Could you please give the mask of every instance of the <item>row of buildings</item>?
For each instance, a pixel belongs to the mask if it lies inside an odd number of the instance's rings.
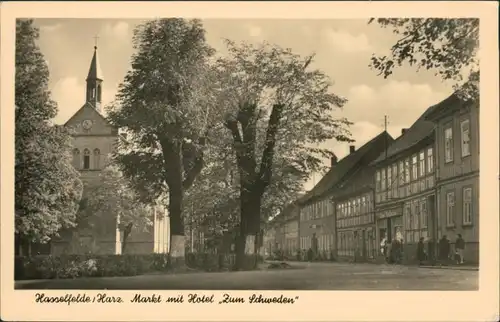
[[[404,129],[398,138],[394,139],[385,131],[358,149],[350,145],[350,153],[340,160],[332,156],[330,170],[310,191],[294,202],[278,216],[267,225],[262,252],[268,254],[279,250],[290,256],[295,256],[297,252],[307,250],[313,246],[322,257],[360,261],[377,261],[384,260],[380,250],[381,240],[397,238],[403,241],[405,261],[412,261],[415,257],[415,247],[420,238],[424,237],[426,243],[433,245],[445,235],[450,240],[453,248],[457,235],[461,234],[466,242],[464,257],[466,261],[478,263],[479,258],[479,106],[475,103],[465,103],[454,94],[441,102],[428,108],[409,129]],[[429,250],[435,252],[435,247]]]

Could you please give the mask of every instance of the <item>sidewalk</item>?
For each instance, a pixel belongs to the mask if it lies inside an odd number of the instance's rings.
[[[455,265],[441,265],[435,264],[437,265],[423,265],[419,266],[420,268],[435,269],[443,269],[460,270],[479,271],[479,266],[470,264],[459,265],[453,264]]]
[[[315,261],[311,262],[293,261],[288,260],[282,261],[272,260],[268,260],[264,262],[271,263],[278,263],[283,262],[287,263],[291,265],[310,264],[312,263],[317,264],[323,264],[327,265],[330,264],[345,265],[362,264],[378,266],[394,266],[411,267],[429,269],[445,269],[454,270],[475,271],[479,271],[479,265],[469,264],[458,265],[454,264],[442,265],[437,264],[433,265],[429,264],[422,265],[414,264],[389,264],[385,262],[359,262],[337,261]]]

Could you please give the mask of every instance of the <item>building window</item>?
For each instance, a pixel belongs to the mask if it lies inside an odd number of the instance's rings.
[[[452,162],[453,160],[453,134],[452,129],[453,128],[450,127],[446,128],[444,133],[445,145],[445,162]]]
[[[390,189],[391,189],[392,185],[392,172],[391,167],[390,165],[387,169],[387,188]]]
[[[398,172],[397,164],[393,164],[392,168],[392,172],[393,180],[392,178],[393,186],[396,186],[398,182],[397,178]]]
[[[399,163],[399,177],[400,185],[404,185],[405,182],[404,163],[405,162],[401,161]]]
[[[463,191],[463,224],[468,225],[472,224],[472,188],[464,188]]]
[[[421,202],[420,206],[421,218],[420,223],[421,221],[421,227],[423,228],[427,228],[428,216],[427,210],[427,206],[426,199],[422,199]]]
[[[446,220],[447,226],[453,226],[454,224],[454,216],[455,200],[455,196],[454,192],[450,192],[446,194],[447,207],[446,216]]]
[[[432,173],[434,170],[433,150],[433,149],[432,147],[427,149],[427,171],[428,173]]]
[[[362,199],[361,203],[362,201],[361,211],[362,213],[366,213],[367,212],[366,197],[364,196],[363,195]]]
[[[410,183],[410,166],[409,159],[406,159],[405,162],[405,183]]]
[[[381,176],[381,190],[384,191],[386,190],[386,174],[385,169],[380,170],[382,171]]]
[[[418,173],[417,170],[417,157],[415,154],[412,158],[412,180],[416,180],[417,178]]]
[[[79,149],[76,149],[76,147],[73,151],[73,167],[76,169],[80,169],[81,165],[80,157],[80,153]]]
[[[381,182],[380,171],[377,171],[376,174],[376,190],[379,191],[381,186]]]
[[[419,157],[419,173],[420,177],[423,177],[425,174],[425,155],[424,151],[421,151]]]
[[[99,149],[95,149],[94,152],[94,169],[100,169],[100,151]]]
[[[421,227],[419,225],[420,217],[419,204],[419,200],[414,200],[413,203],[413,208],[412,212],[413,218],[413,227],[411,227],[415,230],[417,230]]]
[[[469,120],[465,120],[461,122],[461,149],[462,157],[465,157],[470,155],[470,124]]]
[[[83,169],[87,170],[90,169],[90,151],[87,149],[85,149],[84,152]]]

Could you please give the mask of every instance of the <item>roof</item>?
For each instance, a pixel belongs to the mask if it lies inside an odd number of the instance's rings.
[[[94,47],[94,52],[90,66],[87,78],[87,80],[92,79],[96,79],[103,80],[102,75],[103,75],[101,70],[97,52],[97,46]]]
[[[84,103],[81,108],[76,112],[66,121],[64,125],[66,126],[82,111],[87,107],[89,107],[103,120],[110,126],[114,128],[117,128],[111,124],[94,106],[92,103],[88,102]]]
[[[338,191],[337,190],[335,194],[335,198],[344,198],[356,193],[356,194],[365,189],[373,189],[373,179],[375,172],[375,168],[368,165],[360,168],[349,177],[341,183],[340,183]]]
[[[360,162],[372,149],[378,143],[388,140],[393,141],[393,138],[385,131],[384,131],[378,135],[355,151],[356,152],[351,153],[342,159],[338,161],[336,165],[328,171],[328,172],[305,196],[297,201],[302,204],[306,203],[312,199],[321,196],[328,191],[341,182],[347,175],[353,171]]]
[[[426,115],[426,120],[430,121],[434,121],[444,116],[450,115],[457,109],[463,107],[466,102],[461,99],[454,93],[442,101],[435,105],[434,109]]]
[[[440,108],[442,102],[435,105],[431,106],[417,119],[407,131],[393,142],[389,147],[386,153],[382,153],[376,160],[371,163],[374,165],[389,159],[409,149],[417,144],[434,133],[435,126],[434,122],[427,120],[427,117],[433,113]]]

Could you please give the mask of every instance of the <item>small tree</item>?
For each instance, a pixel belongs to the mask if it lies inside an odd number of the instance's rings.
[[[419,69],[423,68],[435,70],[436,75],[440,76],[443,80],[449,80],[454,81],[457,92],[464,100],[477,100],[479,93],[479,59],[477,55],[479,44],[479,18],[459,18],[455,19],[445,18],[405,18],[377,19],[371,18],[368,23],[377,22],[381,27],[392,29],[393,33],[401,36],[392,47],[390,55],[372,56],[370,66],[386,79],[393,73],[394,68],[399,67],[406,63],[415,66]]]
[[[65,128],[58,126],[53,126],[50,121],[57,113],[57,105],[50,98],[48,87],[49,72],[43,56],[36,43],[39,33],[32,20],[17,20],[16,27],[16,38],[15,109],[15,231],[18,242],[24,241],[45,243],[58,233],[61,228],[74,227],[76,218],[76,214],[82,191],[82,186],[78,172],[71,166],[70,143],[70,135]]]
[[[92,227],[94,232],[101,236],[108,235],[115,232],[117,228],[124,233],[121,241],[122,251],[124,254],[128,239],[133,228],[137,231],[144,231],[149,229],[152,225],[153,209],[139,200],[139,196],[129,182],[123,175],[116,166],[108,166],[101,172],[99,184],[89,188],[90,190],[86,199],[86,206],[84,210],[86,224]]]
[[[334,138],[340,141],[351,141],[347,127],[351,124],[345,119],[334,119],[331,113],[338,107],[342,107],[346,100],[330,92],[331,81],[323,72],[309,68],[314,56],[301,57],[292,53],[289,49],[285,49],[265,43],[257,47],[246,44],[239,45],[227,40],[229,57],[218,60],[219,80],[225,96],[227,110],[224,123],[232,138],[240,182],[240,230],[236,245],[237,258],[236,263],[237,268],[241,268],[246,246],[247,238],[257,246],[257,235],[260,231],[263,196],[272,182],[276,161],[281,159],[288,170],[299,178],[306,176],[322,167],[322,158],[331,155],[328,150],[310,147],[320,142]]]

